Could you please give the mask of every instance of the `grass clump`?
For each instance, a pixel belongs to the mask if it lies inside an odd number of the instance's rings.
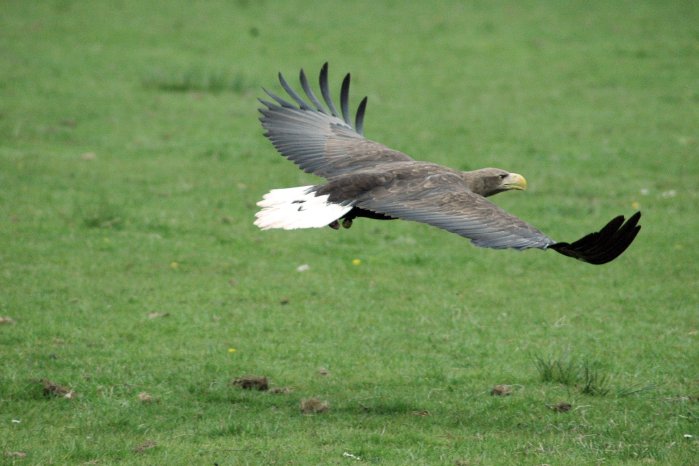
[[[534,358],[541,382],[556,383],[577,388],[582,394],[597,396],[606,396],[610,391],[610,376],[603,371],[598,364],[587,359],[579,360],[567,357],[545,357],[538,355]]]

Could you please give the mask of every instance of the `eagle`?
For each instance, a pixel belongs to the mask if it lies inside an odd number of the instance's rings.
[[[267,137],[279,153],[294,163],[305,172],[324,178],[326,182],[314,185],[270,190],[257,205],[263,209],[256,213],[255,225],[262,229],[292,229],[328,227],[335,229],[350,228],[354,220],[361,217],[382,220],[401,219],[425,223],[465,237],[478,247],[523,250],[533,248],[554,251],[587,263],[602,264],[612,261],[625,251],[640,231],[640,212],[636,212],[627,220],[620,214],[598,231],[586,235],[574,242],[557,242],[533,226],[506,211],[490,201],[488,197],[505,191],[526,189],[528,183],[522,175],[497,168],[485,168],[464,172],[433,163],[415,160],[406,154],[364,137],[364,119],[368,97],[362,99],[352,120],[349,108],[350,74],[345,76],[341,86],[339,111],[332,100],[328,80],[328,64],[324,63],[319,74],[319,87],[323,102],[314,93],[302,68],[299,77],[305,98],[292,88],[280,72],[278,78],[290,101],[262,88],[271,100],[261,99],[260,120]]]

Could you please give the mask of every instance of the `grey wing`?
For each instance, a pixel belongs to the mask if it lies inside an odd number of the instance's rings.
[[[260,108],[262,125],[266,130],[265,135],[281,154],[295,163],[306,172],[325,177],[331,177],[374,166],[381,163],[412,160],[409,156],[363,137],[363,123],[367,100],[365,96],[357,110],[354,125],[352,123],[349,108],[349,96],[350,74],[346,75],[343,81],[341,91],[341,112],[338,112],[330,95],[328,83],[328,63],[321,70],[319,83],[325,107],[313,92],[303,71],[300,72],[300,82],[306,96],[302,97],[291,87],[280,73],[279,78],[281,85],[294,102],[290,102],[266,90],[273,102],[260,99],[265,108]]]
[[[523,249],[534,248],[545,249],[556,242],[531,225],[512,215],[486,199],[455,183],[451,185],[444,185],[424,189],[422,184],[388,187],[377,192],[367,192],[355,206],[390,216],[429,224],[460,235],[471,240],[473,244],[481,247],[501,249],[506,248]]]

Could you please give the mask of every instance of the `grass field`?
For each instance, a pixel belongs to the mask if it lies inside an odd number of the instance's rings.
[[[699,464],[699,9],[696,2],[437,2],[93,2],[3,1],[0,17],[0,317],[0,464],[459,464]],[[495,202],[560,240],[574,240],[619,214],[643,210],[643,231],[627,253],[611,264],[595,267],[542,251],[513,252],[477,249],[457,236],[417,223],[358,220],[351,230],[260,231],[252,225],[256,202],[268,189],[316,182],[277,154],[262,134],[256,111],[262,86],[275,90],[278,70],[293,79],[301,66],[313,76],[327,60],[336,91],[343,73],[353,72],[353,103],[368,94],[367,136],[421,159],[466,169],[495,165],[527,176],[530,190],[499,195]],[[266,376],[279,393],[241,389],[230,382],[241,375]],[[324,412],[303,413],[299,405],[312,397],[330,405]],[[73,390],[69,398],[47,380]]]

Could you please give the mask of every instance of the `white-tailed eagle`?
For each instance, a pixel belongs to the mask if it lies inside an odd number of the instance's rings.
[[[255,225],[263,229],[279,228],[286,229],[350,226],[356,217],[410,220],[429,224],[466,237],[475,245],[488,248],[539,249],[552,249],[564,255],[594,264],[604,264],[618,257],[633,241],[641,228],[638,224],[641,214],[637,212],[625,221],[623,216],[616,217],[600,230],[571,243],[555,241],[537,229],[490,202],[486,197],[509,190],[524,190],[527,182],[522,175],[495,168],[487,168],[466,172],[456,170],[433,163],[417,161],[405,154],[363,137],[363,123],[367,101],[365,96],[359,105],[353,125],[349,109],[350,74],[346,75],[342,83],[339,112],[333,103],[328,86],[328,63],[320,71],[319,85],[324,105],[312,90],[304,71],[300,71],[300,81],[305,97],[296,92],[279,73],[279,81],[293,103],[265,90],[274,102],[261,99],[261,121],[266,136],[280,153],[305,171],[327,179],[325,184],[270,190],[257,205],[263,208],[256,215]]]

